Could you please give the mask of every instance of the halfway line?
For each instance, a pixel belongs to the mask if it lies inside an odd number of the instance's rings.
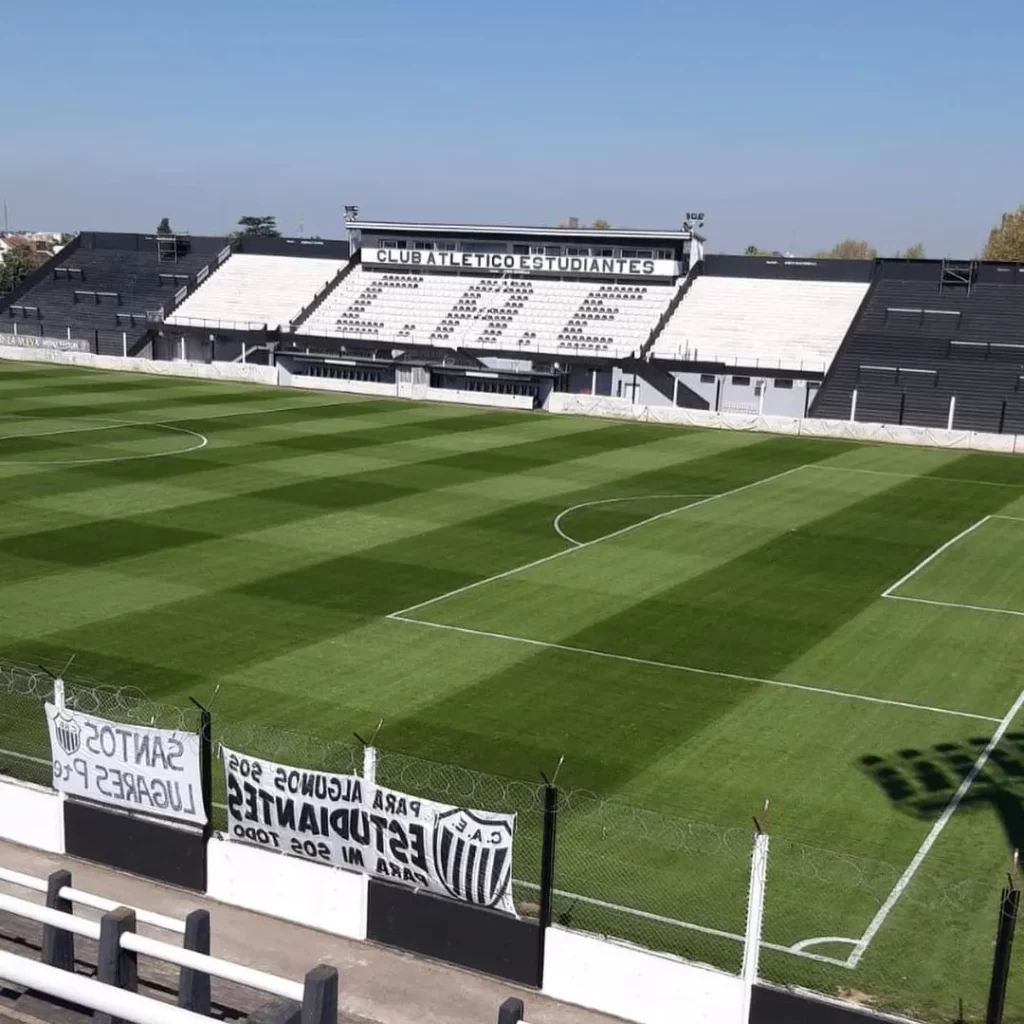
[[[803,469],[804,464],[727,491],[660,513],[588,541],[580,543],[491,576],[454,589],[392,613],[385,617],[392,618],[400,617],[454,596],[470,591],[484,585],[512,576],[528,569],[617,537],[685,510],[696,508],[712,502],[782,478]]]
[[[628,663],[748,683],[802,691],[876,704],[989,722],[1000,722],[997,718],[978,714],[814,686],[659,661],[535,639],[406,617],[401,613],[392,613],[387,619],[421,626],[472,635]]]

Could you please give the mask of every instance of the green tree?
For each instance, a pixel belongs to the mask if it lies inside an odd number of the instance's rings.
[[[912,245],[902,252],[897,251],[896,258],[911,259],[926,259],[926,254],[924,244],[919,242]]]
[[[836,244],[831,250],[814,252],[814,259],[849,259],[854,260],[873,259],[877,257],[877,250],[866,241],[853,239],[847,239]]]
[[[758,246],[752,244],[747,246],[743,253],[747,256],[758,257],[764,257],[772,255],[770,251],[760,249]]]
[[[596,230],[610,230],[610,223],[606,220],[598,217],[591,225],[591,229]]]
[[[12,290],[39,265],[41,261],[36,259],[34,254],[30,248],[18,246],[10,248],[4,252],[3,260],[0,264],[0,293],[4,293]]]
[[[173,234],[169,221],[169,218],[163,217],[160,221],[156,230],[157,235],[169,235]]]
[[[242,236],[280,237],[280,232],[277,228],[275,216],[243,216],[239,218],[238,225],[240,229],[236,234]]]
[[[1003,215],[1000,225],[991,230],[983,255],[983,259],[1007,261],[1024,261],[1024,204],[1017,210]]]

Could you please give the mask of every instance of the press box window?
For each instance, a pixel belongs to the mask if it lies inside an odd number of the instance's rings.
[[[775,379],[773,386],[778,389],[792,389],[794,385],[793,379]]]
[[[701,374],[700,380],[702,384],[715,384],[717,379],[715,375],[711,374]]]
[[[746,376],[733,376],[731,379],[731,383],[735,386],[746,387],[750,387],[750,377]]]

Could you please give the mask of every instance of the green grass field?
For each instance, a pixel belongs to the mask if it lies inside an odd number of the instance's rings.
[[[739,967],[752,821],[769,797],[772,844],[762,973],[773,979],[852,993],[929,1020],[982,1019],[999,891],[1024,832],[1024,718],[1017,715],[1024,690],[1024,461],[1007,457],[564,418],[7,364],[0,375],[0,656],[59,669],[74,655],[70,676],[138,689],[154,700],[179,705],[212,697],[221,736],[283,760],[350,756],[351,733],[371,734],[381,717],[382,781],[450,793],[451,779],[475,779],[467,795],[523,811],[516,878],[536,881],[536,810],[533,787],[425,765],[434,761],[533,784],[564,756],[556,912],[566,921],[735,970]],[[30,777],[46,744],[23,699],[0,697],[3,769]],[[1011,990],[1006,1020],[1024,1021],[1024,983]],[[273,740],[280,729],[314,739]]]

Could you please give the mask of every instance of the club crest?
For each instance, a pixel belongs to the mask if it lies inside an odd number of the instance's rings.
[[[69,756],[74,755],[79,749],[81,742],[81,727],[77,720],[58,716],[55,720],[54,731],[59,746]]]
[[[456,809],[439,814],[435,822],[433,852],[437,876],[453,897],[487,907],[493,907],[502,899],[511,881],[513,829],[508,821],[502,818],[493,818],[464,809]]]

